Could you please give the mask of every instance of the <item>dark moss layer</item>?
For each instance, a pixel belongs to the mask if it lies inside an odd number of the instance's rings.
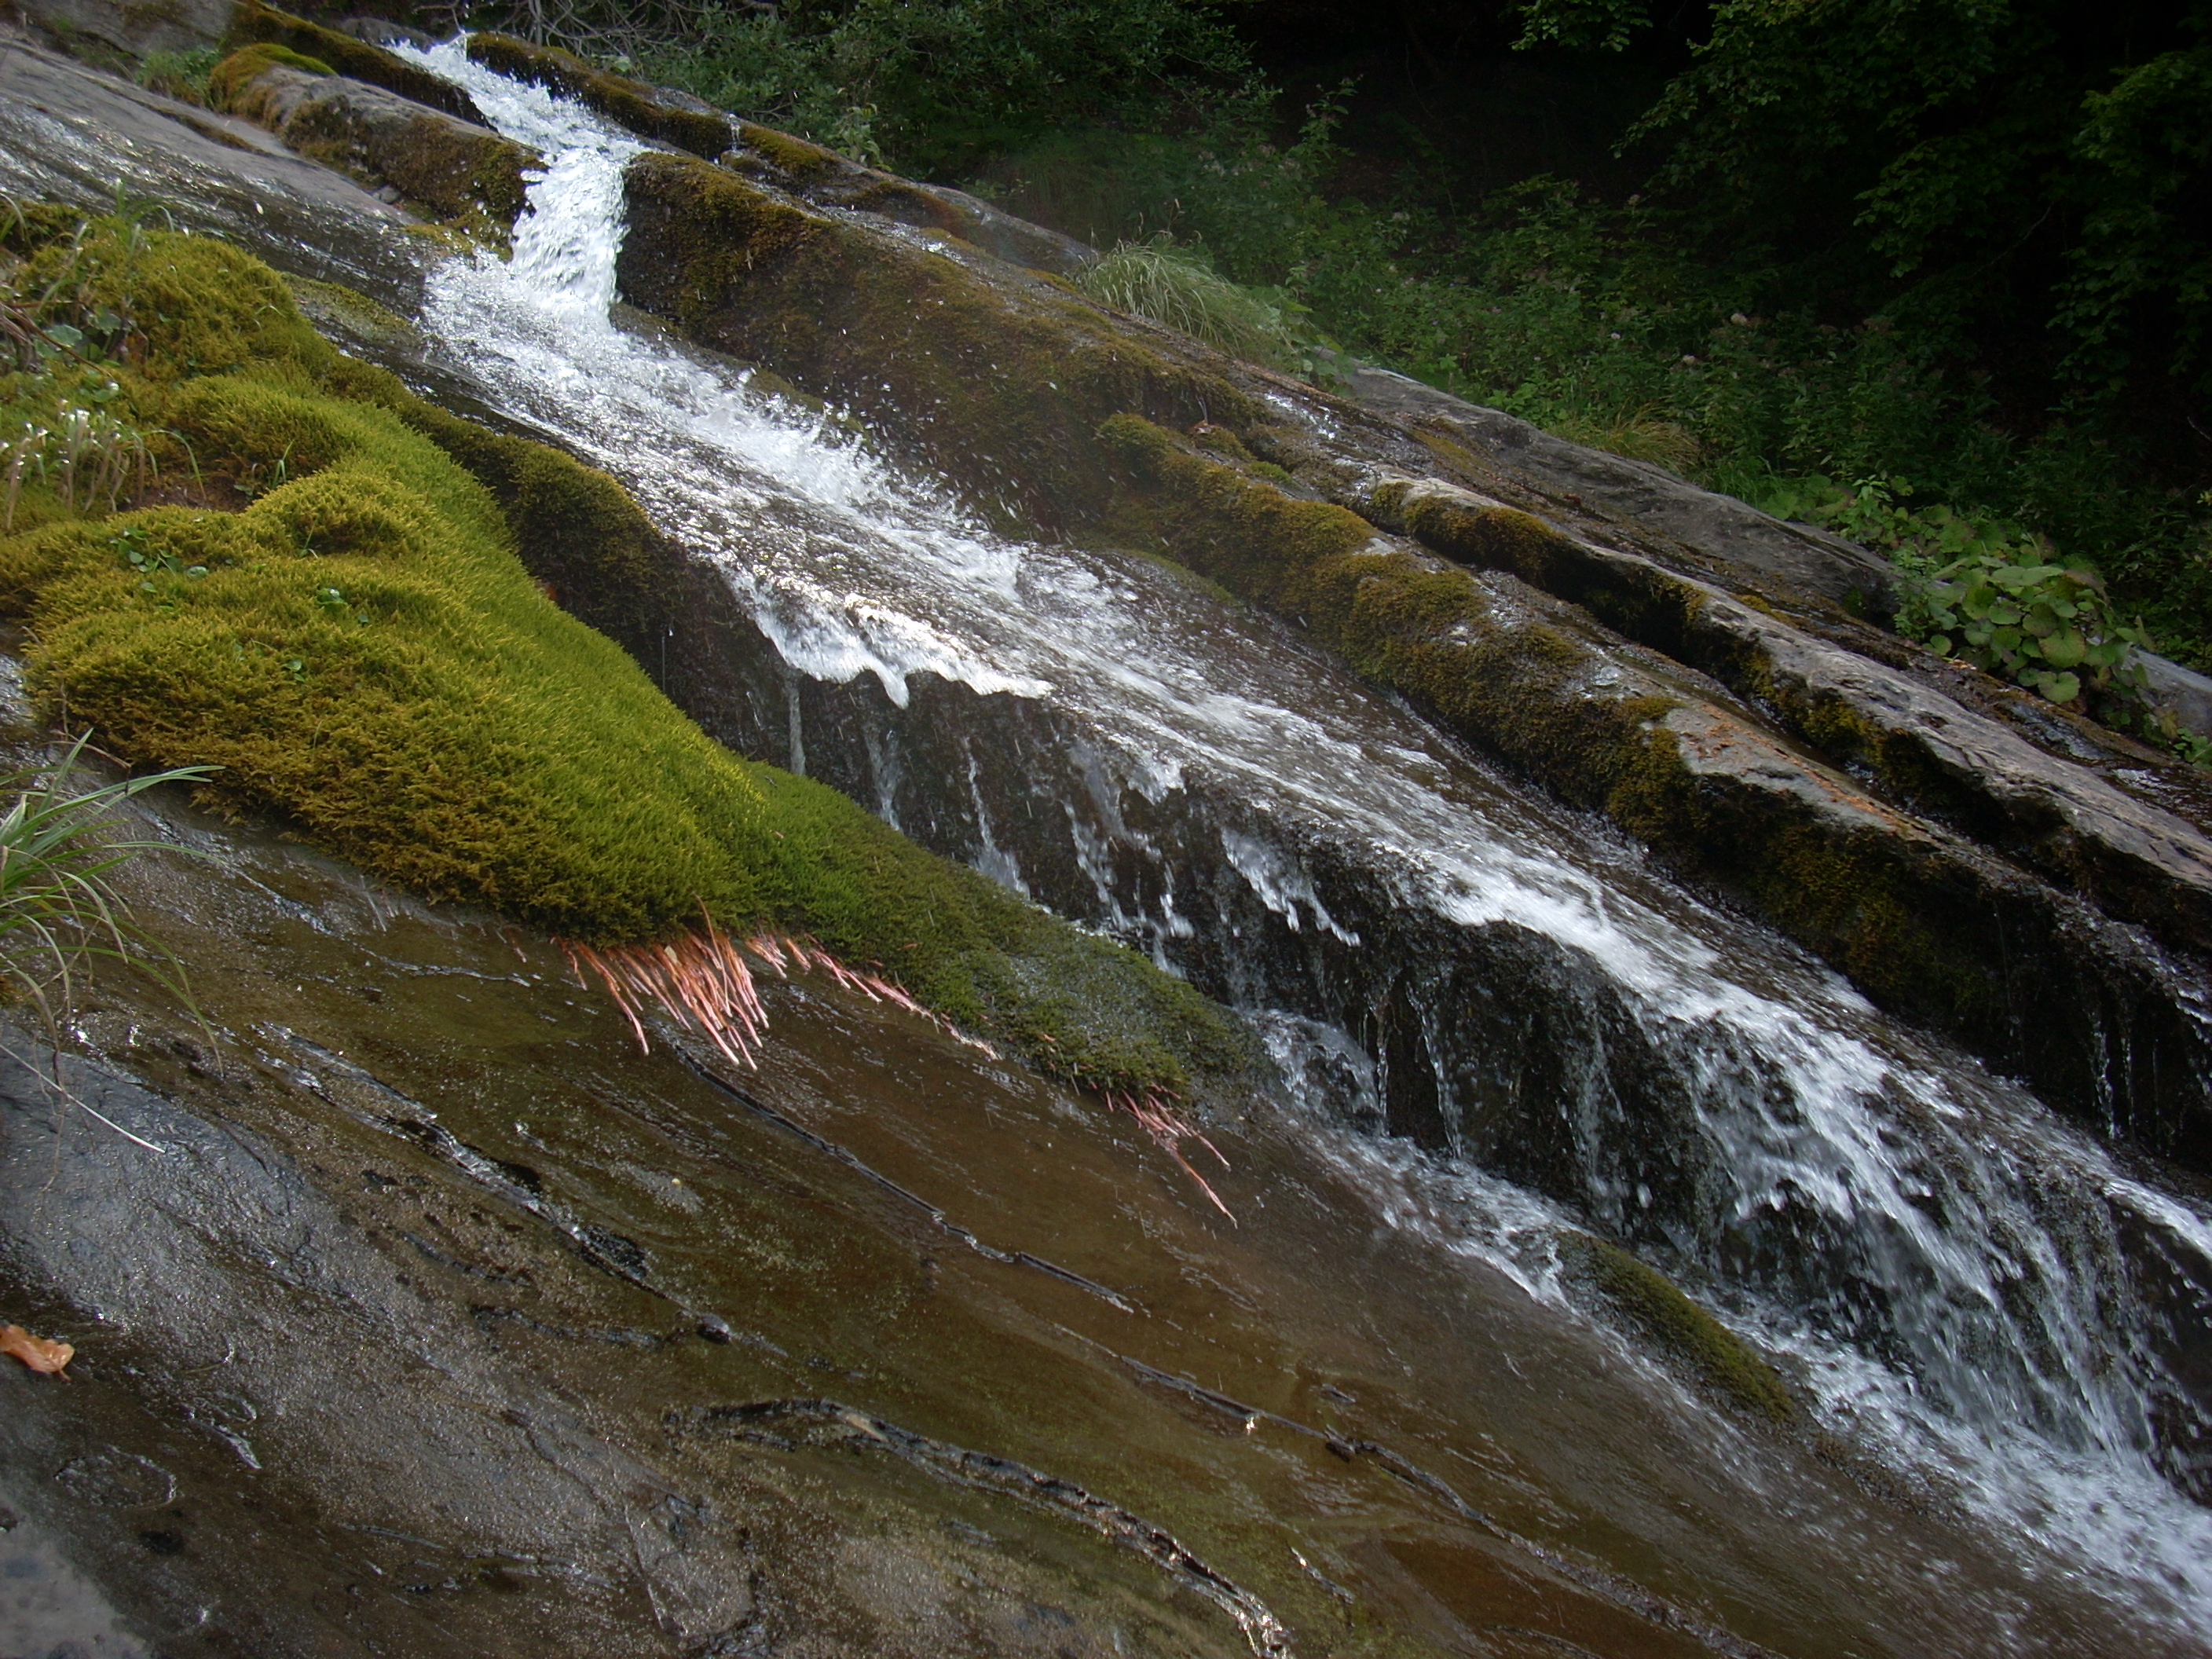
[[[470,58],[511,78],[557,90],[637,133],[712,161],[731,149],[735,134],[729,118],[707,110],[687,107],[658,88],[596,69],[572,53],[494,33],[471,34],[467,47]]]
[[[629,228],[617,272],[625,300],[679,324],[702,343],[771,368],[915,445],[933,469],[955,479],[981,504],[1035,524],[1060,527],[1097,520],[1114,496],[1113,464],[1097,437],[1099,423],[1110,415],[1133,411],[1178,426],[1204,419],[1255,421],[1263,414],[1256,400],[1164,343],[1154,344],[1046,279],[994,266],[988,276],[907,239],[808,208],[726,171],[680,157],[647,155],[632,165],[627,184]]]
[[[1778,1423],[1796,1416],[1797,1404],[1785,1382],[1771,1365],[1664,1275],[1626,1250],[1583,1232],[1565,1232],[1559,1236],[1562,1263],[1571,1279],[1598,1292],[1614,1311],[1710,1389],[1749,1413]]]
[[[326,70],[377,86],[463,120],[483,125],[483,118],[465,93],[418,65],[368,43],[253,0],[238,0],[225,40],[232,48],[264,42],[284,46],[328,66]]]
[[[568,938],[611,944],[666,937],[708,914],[733,933],[763,926],[799,933],[906,987],[929,1006],[1071,1082],[1113,1089],[1173,1087],[1239,1074],[1251,1060],[1249,1040],[1205,999],[1128,951],[1066,926],[963,867],[934,858],[823,785],[731,756],[667,703],[629,655],[550,603],[516,556],[518,539],[533,544],[538,565],[619,595],[641,585],[608,540],[643,556],[651,528],[612,480],[520,441],[489,434],[420,403],[389,376],[343,359],[309,329],[268,268],[215,240],[105,228],[34,256],[25,280],[41,287],[64,260],[88,306],[112,306],[137,325],[125,390],[137,420],[174,434],[165,464],[178,504],[56,524],[0,542],[0,604],[32,629],[31,681],[40,697],[134,764],[216,764],[208,798],[236,811],[278,814],[338,854],[433,897],[485,905]]]

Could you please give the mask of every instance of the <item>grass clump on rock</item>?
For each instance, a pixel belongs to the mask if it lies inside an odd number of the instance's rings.
[[[57,509],[31,532],[0,540],[0,610],[29,625],[32,689],[133,764],[219,766],[204,794],[232,812],[279,815],[336,854],[433,898],[483,905],[601,952],[717,937],[804,939],[972,1033],[1009,1045],[1062,1079],[1139,1100],[1242,1069],[1248,1049],[1219,1010],[1128,951],[1070,927],[969,871],[927,854],[828,787],[731,755],[669,703],[629,655],[547,599],[519,558],[514,529],[494,492],[417,426],[439,426],[390,376],[346,360],[310,329],[274,272],[224,243],[100,222],[79,239],[51,243],[17,271],[19,291],[41,290],[65,262],[74,292],[121,319],[119,378],[143,426],[164,431],[159,480],[136,510],[101,514]]]
[[[1073,276],[1075,286],[1094,301],[1176,329],[1237,356],[1285,369],[1305,368],[1310,343],[1281,307],[1220,276],[1201,256],[1177,246],[1164,235],[1122,245]]]

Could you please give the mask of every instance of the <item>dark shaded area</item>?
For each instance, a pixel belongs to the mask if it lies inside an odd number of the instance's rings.
[[[1344,0],[1255,0],[1232,11],[1238,34],[1268,80],[1284,91],[1279,113],[1293,137],[1297,114],[1350,82],[1340,138],[1348,155],[1335,182],[1355,193],[1410,188],[1455,210],[1472,210],[1492,191],[1542,173],[1572,179],[1613,200],[1623,199],[1643,185],[1654,160],[1648,151],[1616,155],[1620,137],[1688,61],[1687,39],[1705,27],[1706,5],[1674,8],[1682,22],[1620,56],[1583,57],[1515,52],[1520,21],[1503,3],[1450,4],[1440,0],[1389,0],[1367,6]]]

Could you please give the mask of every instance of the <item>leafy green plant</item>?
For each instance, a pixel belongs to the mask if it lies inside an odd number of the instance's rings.
[[[2145,723],[2145,677],[2133,653],[2154,644],[2141,622],[2129,623],[2114,607],[2103,577],[2084,561],[2059,561],[2046,540],[2006,520],[1961,513],[1945,504],[1911,506],[1913,487],[1905,480],[1875,477],[1848,485],[1816,475],[1772,483],[1758,503],[1778,516],[1815,523],[1886,552],[1901,574],[1898,630],[1936,651],[2033,689],[2056,703],[2097,702],[2120,724]]]
[[[2132,654],[2152,643],[2142,628],[2123,622],[2112,606],[2102,577],[2086,565],[2051,562],[2045,548],[2032,544],[2016,552],[1990,549],[1962,557],[1910,586],[1899,615],[1899,630],[1923,638],[1930,648],[2035,690],[2056,703],[2075,702],[2087,688],[2108,697],[2140,703],[2145,687],[2143,671]]]

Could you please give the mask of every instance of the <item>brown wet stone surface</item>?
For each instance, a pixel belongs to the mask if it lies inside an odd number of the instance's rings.
[[[509,928],[419,906],[274,836],[219,830],[167,801],[157,810],[216,865],[160,855],[133,872],[145,916],[190,963],[206,1030],[142,983],[103,982],[77,1028],[104,1066],[64,1066],[75,1097],[164,1150],[136,1147],[9,1061],[0,1146],[1,1316],[80,1346],[67,1381],[0,1373],[0,1493],[115,1610],[86,1601],[80,1625],[167,1654],[1245,1654],[1255,1647],[1201,1580],[1009,1485],[961,1478],[962,1454],[1006,1461],[1157,1528],[1277,1620],[1297,1654],[1979,1653],[1991,1628],[2033,1632],[2017,1652],[2097,1652],[2125,1626],[2092,1597],[2032,1583],[1960,1526],[1862,1490],[1798,1443],[1733,1424],[1484,1265],[1424,1246],[1267,1103],[1215,1127],[1233,1227],[1128,1123],[897,1015],[810,982],[777,987],[763,1069],[713,1082],[664,1039],[641,1057],[613,1010],[568,980],[558,952]],[[917,1437],[914,1456],[860,1432],[730,1432],[731,1407],[847,1412]],[[2137,1652],[2183,1652],[2150,1631],[2127,1631]]]

